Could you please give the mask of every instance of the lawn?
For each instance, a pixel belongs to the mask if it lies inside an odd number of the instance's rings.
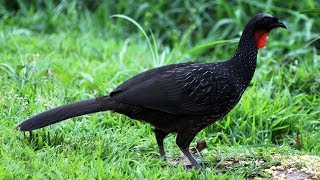
[[[307,10],[320,7],[320,1],[310,0],[304,2],[264,1],[217,1],[209,2],[202,0],[198,2],[177,0],[170,3],[164,0],[157,2],[125,0],[111,2],[97,1],[66,1],[58,2],[51,0],[26,3],[19,1],[3,1],[0,5],[0,110],[0,179],[170,179],[215,179],[237,179],[257,177],[269,178],[273,174],[269,171],[287,172],[291,169],[303,177],[320,177],[320,36],[319,10],[302,13]],[[174,166],[160,158],[152,126],[115,113],[105,112],[82,116],[29,133],[18,132],[15,128],[22,121],[35,114],[62,104],[105,95],[122,82],[134,75],[156,66],[189,61],[210,62],[228,59],[233,55],[242,30],[249,19],[258,12],[267,12],[276,16],[287,25],[288,30],[277,29],[270,33],[266,48],[259,50],[257,68],[253,79],[238,105],[226,117],[200,132],[190,146],[194,147],[199,140],[205,140],[208,147],[196,156],[206,169],[201,172],[187,168],[182,164]],[[171,134],[164,142],[170,163],[182,156],[181,152],[175,144],[175,135]],[[123,14],[133,19],[145,29],[151,43],[153,54],[144,35],[133,23],[122,18],[109,17],[114,14]]]

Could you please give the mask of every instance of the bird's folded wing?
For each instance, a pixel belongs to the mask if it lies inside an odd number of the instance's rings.
[[[125,86],[120,86],[117,88],[110,94],[112,99],[119,102],[127,104],[136,105],[173,114],[186,114],[193,115],[210,114],[214,109],[218,109],[222,106],[228,106],[224,103],[227,103],[238,95],[235,90],[234,83],[224,76],[201,68],[196,69],[188,66],[181,68],[181,67],[169,69],[160,72],[147,72],[153,75],[142,76],[141,80],[134,79],[127,81]]]

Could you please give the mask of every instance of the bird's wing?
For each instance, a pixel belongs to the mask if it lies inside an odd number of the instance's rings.
[[[162,67],[165,69],[154,69],[138,75],[139,77],[134,77],[118,87],[110,94],[111,98],[118,102],[140,106],[173,114],[188,114],[193,115],[208,114],[216,109],[224,108],[227,107],[229,102],[237,98],[238,94],[235,88],[234,82],[230,81],[230,79],[217,71],[211,71],[206,68],[200,68],[202,67],[200,63],[195,63],[193,64],[187,64],[183,66],[172,66]]]

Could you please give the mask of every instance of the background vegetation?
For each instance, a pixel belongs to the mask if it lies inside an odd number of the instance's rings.
[[[320,2],[315,0],[299,1],[261,1],[237,0],[231,1],[181,0],[167,1],[117,0],[119,1],[87,0],[79,1],[35,0],[26,2],[21,0],[12,1],[6,0],[0,3],[0,82],[1,86],[0,109],[0,177],[5,179],[22,178],[112,178],[140,178],[156,179],[204,177],[211,178],[215,175],[221,179],[233,177],[268,176],[262,172],[264,167],[257,168],[253,162],[250,166],[239,166],[220,171],[218,165],[223,159],[244,157],[261,158],[268,162],[265,166],[269,167],[278,162],[272,161],[272,154],[279,153],[284,156],[295,154],[320,154],[320,40],[319,30],[320,26],[319,13],[310,11],[306,13],[300,12],[320,7]],[[201,173],[187,170],[182,166],[175,168],[169,166],[158,157],[155,138],[149,125],[109,112],[95,114],[77,118],[34,132],[31,138],[15,130],[16,125],[35,113],[63,104],[106,94],[126,79],[138,73],[156,66],[173,63],[191,61],[209,62],[227,59],[232,55],[237,46],[237,41],[246,22],[258,12],[267,12],[281,19],[288,27],[288,31],[276,30],[271,33],[266,48],[259,51],[258,63],[255,77],[240,102],[233,111],[220,121],[199,133],[194,142],[204,138],[208,144],[208,148],[199,159],[206,164],[207,170]],[[114,14],[124,14],[136,20],[152,38],[149,29],[154,33],[157,57],[154,63],[145,38],[133,24],[121,18],[110,18]],[[165,140],[166,149],[171,159],[181,156],[175,144],[174,134]]]

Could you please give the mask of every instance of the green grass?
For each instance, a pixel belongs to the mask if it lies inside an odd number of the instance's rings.
[[[100,179],[113,178],[139,179],[198,178],[237,179],[261,175],[267,177],[263,169],[280,163],[271,159],[273,154],[280,154],[285,157],[294,154],[305,154],[320,155],[320,76],[319,35],[320,21],[317,14],[300,14],[300,12],[319,7],[319,1],[293,2],[285,4],[281,1],[263,3],[259,1],[233,1],[228,4],[221,1],[210,2],[174,1],[170,4],[164,0],[155,5],[144,1],[119,1],[117,5],[104,2],[92,3],[88,0],[81,3],[74,1],[64,1],[58,5],[55,1],[38,2],[31,4],[21,3],[18,11],[11,10],[5,6],[0,6],[0,85],[1,89],[0,104],[0,179],[37,179],[52,178],[67,179],[71,178],[90,179],[96,178]],[[241,29],[252,15],[262,11],[277,15],[288,27],[288,31],[274,30],[270,35],[267,47],[259,51],[257,69],[253,80],[240,102],[225,118],[199,133],[192,144],[203,138],[207,141],[208,147],[202,157],[198,157],[207,167],[204,172],[190,171],[182,166],[172,167],[160,159],[154,135],[151,126],[111,112],[98,113],[77,118],[33,132],[31,137],[15,130],[16,125],[32,115],[59,105],[106,94],[129,77],[158,65],[190,61],[202,61],[207,62],[229,58],[235,50]],[[111,18],[111,14],[124,14],[136,20],[145,30],[152,39],[149,29],[154,32],[159,60],[155,63],[146,40],[142,34],[131,22],[118,18]],[[220,170],[221,162],[226,159],[262,159],[267,162],[262,168],[252,163],[248,166],[235,166],[224,171]],[[181,153],[175,144],[175,135],[170,135],[165,141],[166,151],[171,159],[179,157]],[[295,141],[298,134],[300,142]]]

